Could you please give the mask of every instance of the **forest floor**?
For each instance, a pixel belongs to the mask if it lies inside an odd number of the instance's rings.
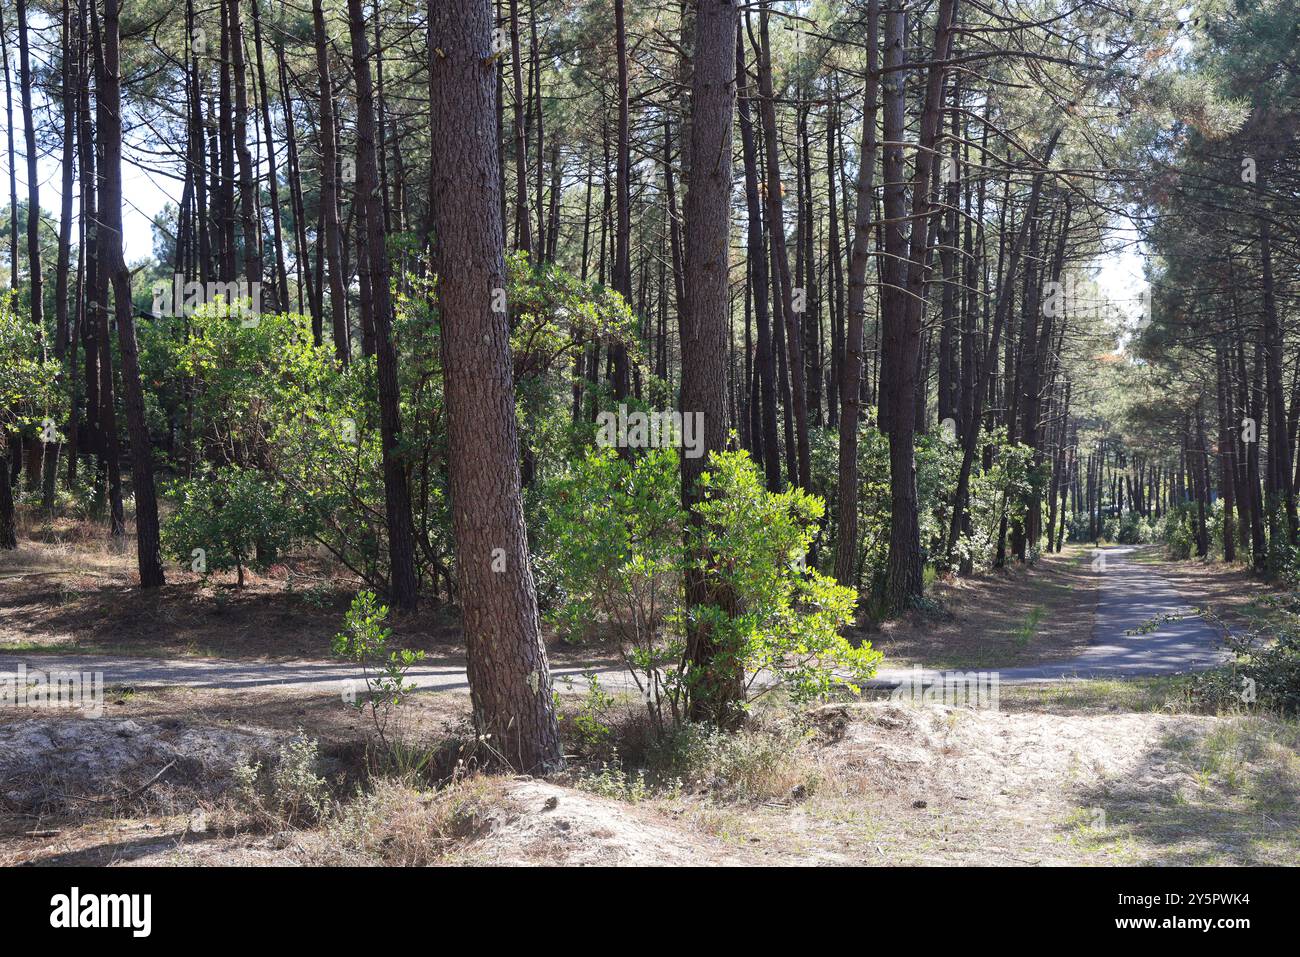
[[[19,718],[7,713],[0,725],[0,778],[6,781],[0,818],[0,864],[684,864],[1293,864],[1300,856],[1300,725],[1262,715],[1209,716],[1184,712],[1171,678],[1086,683],[1067,694],[1029,687],[1004,694],[1000,711],[907,705],[886,699],[827,705],[801,716],[764,712],[757,728],[724,745],[679,749],[675,778],[627,773],[596,761],[574,760],[569,772],[546,781],[470,772],[434,789],[421,775],[366,777],[366,728],[335,696],[169,688],[117,693],[96,721],[71,712]],[[297,823],[259,812],[238,794],[232,770],[300,732],[316,740],[337,805],[325,822]],[[426,695],[405,714],[403,734],[421,742],[463,740],[469,702],[461,695]]]
[[[373,730],[328,687],[181,686],[112,679],[102,717],[64,710],[0,709],[0,863],[361,864],[547,863],[922,864],[1292,863],[1300,857],[1300,724],[1266,714],[1196,714],[1177,675],[1004,686],[997,710],[908,705],[883,690],[806,711],[773,701],[757,709],[752,728],[732,739],[693,737],[649,748],[637,703],[626,698],[597,706],[560,681],[571,770],[546,781],[475,772],[468,760],[468,697],[462,693],[419,694],[387,733],[407,743],[400,768],[376,768]],[[130,592],[130,557],[67,539],[30,544],[0,559],[0,654],[39,669],[45,653],[218,658],[235,665],[322,656],[346,606],[344,586],[328,584],[328,597],[291,584],[301,568],[259,576],[243,591],[179,581],[155,599]],[[868,635],[893,666],[1020,667],[1064,661],[1082,654],[1096,625],[1098,587],[1085,549],[1073,548],[1030,567],[937,586],[932,610]],[[266,807],[238,789],[238,766],[270,760],[298,734],[317,741],[332,808],[323,821],[306,821]],[[1135,556],[1193,604],[1238,625],[1268,613],[1268,594],[1242,569],[1218,564],[1162,562],[1150,549]],[[450,620],[435,612],[397,622],[398,636],[459,670],[460,645]],[[557,662],[591,658],[600,647],[553,647]],[[596,746],[579,717],[597,719]]]
[[[246,569],[244,588],[234,587],[234,575],[203,577],[169,567],[167,585],[147,594],[138,590],[133,540],[123,549],[109,546],[99,525],[62,519],[36,524],[28,520],[21,529],[18,549],[0,553],[0,654],[96,655],[273,662],[328,659],[331,645],[360,582],[323,558],[299,557],[272,566],[263,575]],[[431,659],[464,657],[456,615],[447,606],[429,603],[417,613],[399,616],[393,646],[424,651]],[[554,661],[615,662],[613,650],[600,644],[572,645],[552,637],[547,648]]]
[[[1091,640],[1099,579],[1090,569],[1089,549],[1071,543],[1060,553],[1042,555],[1035,564],[992,570],[964,578],[954,576],[938,580],[930,594],[932,604],[903,618],[862,629],[862,635],[886,656],[885,666],[966,669],[1034,665],[1076,658]]]

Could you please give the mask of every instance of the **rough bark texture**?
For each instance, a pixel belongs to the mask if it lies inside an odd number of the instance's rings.
[[[507,315],[492,310],[494,290],[506,288],[491,43],[492,13],[489,0],[450,0],[435,7],[433,33],[440,56],[434,58],[432,157],[434,172],[433,218],[450,440],[450,478],[461,607],[468,650],[468,672],[476,724],[510,763],[522,771],[546,770],[561,763],[562,755],[546,653],[541,639],[537,603],[525,532],[519,472],[519,454]]]
[[[681,468],[683,504],[691,510],[699,500],[696,482],[707,465],[708,455],[726,447],[727,360],[730,331],[729,265],[730,202],[732,186],[732,121],[735,103],[734,69],[738,11],[732,0],[701,0],[697,10],[690,149],[693,159],[687,179],[685,308],[680,318],[682,362],[681,409],[683,416],[703,414],[704,455],[694,458],[683,455]],[[688,631],[688,658],[695,673],[691,687],[690,711],[692,718],[726,724],[736,721],[744,694],[742,668],[732,649],[720,647],[712,632],[693,621]],[[727,608],[735,602],[714,575],[692,568],[686,576],[687,608],[713,605]],[[700,520],[692,510],[692,521]]]

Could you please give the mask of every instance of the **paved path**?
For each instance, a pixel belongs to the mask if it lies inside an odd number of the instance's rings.
[[[1150,566],[1131,562],[1132,547],[1105,550],[1105,568],[1094,571],[1102,577],[1092,642],[1081,656],[1065,663],[1000,669],[999,680],[1006,684],[1070,681],[1081,678],[1121,678],[1175,673],[1209,668],[1229,657],[1219,646],[1217,631],[1197,616],[1163,622],[1146,634],[1131,635],[1126,632],[1165,615],[1184,615],[1191,610],[1172,585]],[[212,659],[133,658],[116,656],[32,654],[25,656],[0,655],[0,679],[14,675],[20,663],[32,670],[103,672],[105,686],[176,686],[241,690],[298,689],[307,692],[344,692],[361,674],[347,664],[313,661],[265,662]],[[409,679],[423,690],[467,692],[464,657],[429,658],[409,672]],[[595,672],[609,689],[634,687],[623,667],[604,662],[592,665],[562,663],[553,668],[554,681],[563,689],[565,677],[581,690],[587,674]],[[891,687],[917,678],[917,671],[885,668],[871,684],[878,687]],[[922,671],[921,683],[928,684],[936,672]]]

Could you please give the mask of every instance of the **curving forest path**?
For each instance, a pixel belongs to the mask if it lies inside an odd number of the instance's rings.
[[[1093,568],[1102,577],[1091,643],[1083,654],[1067,662],[998,669],[999,681],[1012,685],[1096,678],[1126,678],[1179,673],[1210,668],[1227,659],[1216,629],[1196,615],[1177,589],[1153,567],[1132,561],[1133,547],[1105,549],[1103,564]],[[204,658],[144,658],[97,655],[30,654],[25,656],[0,655],[0,677],[15,674],[20,662],[30,669],[103,673],[105,686],[170,686],[238,690],[292,689],[310,693],[343,692],[362,676],[355,667],[343,663],[309,660],[269,662]],[[423,691],[468,692],[464,656],[431,657],[409,671],[409,679]],[[635,688],[623,666],[606,661],[587,665],[566,663],[552,667],[553,681],[562,689],[566,678],[581,688],[585,675],[596,673],[609,688]],[[875,687],[892,687],[917,678],[917,670],[885,669],[870,684]],[[923,684],[938,672],[921,669]]]

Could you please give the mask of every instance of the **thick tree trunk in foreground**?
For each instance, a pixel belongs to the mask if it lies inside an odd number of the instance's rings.
[[[699,522],[693,508],[700,498],[696,485],[711,453],[724,449],[726,441],[727,364],[730,330],[729,263],[730,201],[732,186],[731,149],[738,11],[732,0],[702,0],[697,10],[690,149],[692,160],[687,179],[685,309],[680,317],[682,365],[681,406],[682,416],[699,414],[703,417],[704,453],[694,459],[683,454],[681,468],[683,504]],[[721,647],[712,633],[691,616],[687,639],[690,667],[698,673],[691,686],[690,717],[729,726],[738,719],[744,694],[742,665],[731,648]],[[730,612],[735,600],[713,574],[693,567],[686,573],[687,610],[717,605]]]
[[[434,172],[433,217],[450,441],[450,477],[460,596],[468,653],[468,673],[476,725],[511,764],[522,771],[545,771],[561,764],[562,754],[524,524],[512,369],[507,315],[493,310],[494,290],[506,288],[491,43],[492,12],[489,0],[449,0],[433,8],[435,45],[443,54],[434,58],[432,153]]]

